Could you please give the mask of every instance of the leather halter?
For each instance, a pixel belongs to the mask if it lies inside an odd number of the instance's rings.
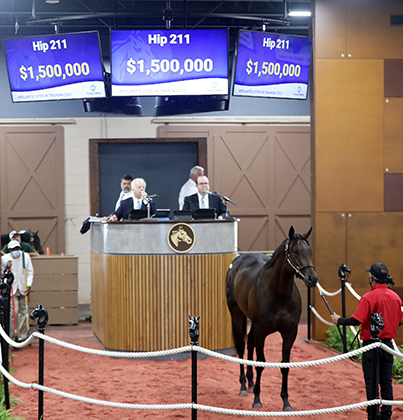
[[[295,265],[291,260],[291,258],[289,252],[289,245],[291,245],[293,241],[294,240],[290,240],[286,242],[285,248],[286,260],[294,270],[296,274],[297,278],[299,278],[303,280],[305,280],[305,276],[302,272],[301,270],[302,270],[309,267],[315,268],[313,264],[308,264],[300,266]],[[298,236],[295,240],[302,239],[306,241],[309,244],[307,240],[303,237],[302,236]]]

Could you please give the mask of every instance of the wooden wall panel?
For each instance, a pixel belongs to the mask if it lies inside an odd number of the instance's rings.
[[[403,212],[403,174],[392,173],[388,173],[384,175],[384,188],[385,192],[384,203],[385,212]]]
[[[403,14],[403,2],[400,0],[355,0],[347,2],[347,29],[346,33],[347,43],[347,52],[352,58],[357,59],[363,58],[367,59],[382,58],[388,59],[395,58],[403,58],[403,26],[390,26],[390,14]]]
[[[225,278],[228,267],[236,255],[232,254],[212,255],[103,255],[91,251],[91,269],[93,305],[92,309],[93,331],[106,348],[130,351],[156,351],[190,345],[190,338],[188,332],[188,315],[200,316],[200,345],[211,350],[229,349],[233,347],[231,320],[226,302],[225,287]],[[112,277],[114,282],[111,288],[108,283]]]
[[[315,37],[314,41],[315,49],[315,55],[317,59],[334,59],[341,58],[343,53],[346,55],[347,48],[346,39],[346,11],[347,9],[346,0],[340,0],[324,1],[316,0],[315,19]]]
[[[403,173],[403,117],[403,99],[397,98],[393,98],[384,103],[384,116],[385,120],[384,131],[384,147],[385,169],[387,169],[389,173]]]
[[[398,98],[403,98],[403,59],[390,59],[388,60],[384,60],[384,95],[386,99],[391,97]]]
[[[317,212],[332,211],[383,211],[383,122],[381,117],[383,113],[383,60],[317,60],[315,133],[316,137],[316,208]]]
[[[403,286],[403,267],[399,250],[403,249],[403,237],[399,231],[403,223],[403,213],[399,212],[387,213],[383,212],[379,213],[353,213],[351,218],[348,221],[348,244],[350,267],[355,275],[364,273],[366,269],[373,263],[379,261],[383,262],[388,268],[393,278],[395,278],[397,286]],[[366,287],[367,283],[367,277],[363,274],[361,282],[357,284],[362,287]]]
[[[347,263],[347,245],[346,241],[347,229],[347,220],[348,216],[344,213],[316,213],[315,228],[314,232],[315,236],[315,245],[313,251],[313,259],[320,283],[326,290],[331,292],[339,289],[340,283],[338,276],[338,270],[341,264]],[[319,294],[317,288],[313,288],[312,295],[313,305],[323,318],[330,321],[329,316],[329,312]],[[314,331],[314,339],[322,340],[326,338],[326,332],[329,327],[317,320],[313,315]],[[340,313],[341,304],[339,298],[335,298],[329,301],[333,310]]]

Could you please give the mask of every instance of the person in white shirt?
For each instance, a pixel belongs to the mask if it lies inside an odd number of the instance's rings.
[[[195,194],[198,190],[197,191],[196,181],[199,176],[204,175],[204,168],[196,165],[190,171],[190,173],[188,181],[182,186],[180,191],[178,200],[179,204],[179,210],[183,210],[184,200],[187,195],[188,196]]]
[[[121,192],[117,201],[115,205],[115,210],[117,210],[121,204],[121,200],[122,201],[128,198],[133,198],[133,193],[131,185],[133,178],[131,175],[126,174],[122,176],[120,185],[121,187]]]
[[[26,306],[25,297],[29,295],[33,283],[34,273],[32,262],[29,254],[21,251],[21,247],[19,242],[15,240],[9,241],[9,247],[10,253],[1,256],[1,267],[2,273],[6,267],[13,273],[14,277],[10,298],[10,337],[14,338],[14,312],[16,316],[17,337],[19,341],[25,340],[28,336],[26,312]],[[25,274],[26,278],[24,280],[24,265],[25,267]]]

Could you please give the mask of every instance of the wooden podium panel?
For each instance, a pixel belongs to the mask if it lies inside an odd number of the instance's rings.
[[[129,254],[126,240],[122,246],[124,254],[99,252],[100,249],[111,249],[114,247],[100,247],[99,238],[104,242],[115,243],[115,253],[117,240],[106,236],[115,234],[121,236],[123,231],[131,237],[144,235],[144,231],[156,229],[165,231],[159,238],[167,237],[172,226],[177,226],[176,222],[152,222],[138,222],[101,225],[92,227],[91,275],[92,287],[92,319],[93,331],[105,348],[126,351],[155,351],[175,348],[189,345],[188,316],[200,316],[200,330],[199,345],[212,350],[223,350],[233,348],[231,318],[226,304],[225,283],[226,272],[231,262],[236,256],[236,221],[213,222],[182,222],[194,230],[195,242],[199,241],[198,249],[206,248],[206,253],[177,253],[173,250],[168,251],[164,243],[160,243],[161,250],[155,249],[155,244],[144,244],[142,251],[150,249],[150,254]],[[153,234],[148,241],[158,238],[158,234]],[[216,249],[220,248],[221,241],[223,253],[217,253]],[[214,253],[208,253],[208,248],[215,249]]]

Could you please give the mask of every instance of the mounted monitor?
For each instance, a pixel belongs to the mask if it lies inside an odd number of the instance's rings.
[[[105,90],[98,32],[85,32],[84,33],[64,34],[7,39],[3,40],[11,92],[13,102],[47,101],[56,100],[95,98],[105,97]]]
[[[112,96],[155,96],[160,97],[206,95],[228,95],[229,91],[228,72],[228,30],[111,30],[111,76]]]
[[[312,38],[246,31],[240,31],[238,41],[235,76],[233,91],[234,96],[262,97],[296,99],[307,99],[312,42]]]

